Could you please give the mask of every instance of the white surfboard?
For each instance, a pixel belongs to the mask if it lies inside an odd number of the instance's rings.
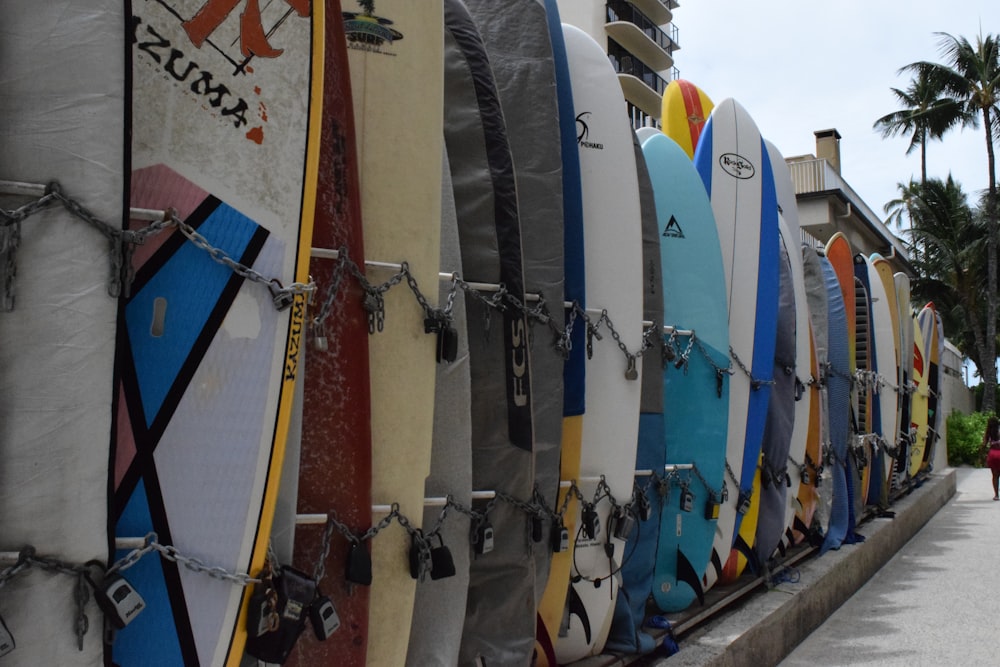
[[[721,508],[712,561],[705,574],[706,591],[721,575],[743,518],[747,514],[759,457],[773,373],[778,300],[778,209],[773,176],[763,140],[752,118],[735,100],[726,99],[715,107],[706,125],[695,153],[694,161],[709,194],[718,229],[726,278],[729,310],[730,344],[734,372],[730,379],[729,432],[727,448],[729,499]]]
[[[640,349],[642,338],[642,238],[635,154],[624,100],[614,71],[601,47],[588,35],[577,28],[563,24],[578,128],[581,176],[584,201],[584,239],[588,310],[595,325],[605,308],[624,344],[632,353]],[[586,501],[594,501],[597,488],[594,478],[603,475],[611,494],[623,505],[631,497],[638,432],[641,384],[638,363],[630,380],[626,376],[626,360],[604,324],[601,329],[603,340],[594,342],[594,354],[588,362],[586,380],[587,409],[583,421],[579,487]],[[585,537],[579,517],[572,574],[584,578],[570,585],[568,627],[561,631],[554,649],[560,663],[571,662],[600,652],[609,632],[619,580],[615,573],[624,555],[625,542],[609,536],[610,504],[605,498],[596,504],[601,528],[592,540]],[[615,550],[610,558],[604,549],[609,540]]]
[[[16,551],[30,544],[41,555],[76,564],[109,558],[107,498],[109,439],[112,427],[113,369],[118,301],[110,293],[109,243],[101,233],[57,204],[22,220],[18,252],[1,254],[6,306],[0,317],[0,551]],[[113,230],[124,224],[125,164],[126,21],[125,4],[114,0],[61,0],[41,4],[27,0],[7,0],[0,7],[0,87],[0,179],[43,185],[57,181],[63,194],[83,205]],[[0,659],[4,665],[100,665],[102,660],[102,614],[92,600],[85,609],[91,624],[78,649],[75,629],[74,578],[34,568],[6,583],[0,596],[0,613],[15,641],[14,651]],[[10,196],[6,187],[0,205],[6,212],[32,202],[40,195]]]

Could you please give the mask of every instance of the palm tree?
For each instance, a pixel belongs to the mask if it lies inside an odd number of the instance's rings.
[[[921,184],[911,179],[907,184],[900,182],[896,184],[900,194],[898,198],[891,200],[884,205],[883,209],[887,216],[886,223],[895,223],[897,229],[902,228],[904,217],[908,220],[911,220],[913,216],[912,210],[915,203],[915,199],[919,196]]]
[[[933,302],[946,321],[950,338],[959,343],[978,369],[985,383],[988,370],[996,366],[986,361],[991,358],[986,345],[986,293],[982,277],[986,269],[986,242],[979,210],[970,207],[961,186],[949,175],[946,181],[933,178],[922,184],[913,182],[907,187],[908,209],[911,225],[908,231],[910,249],[921,248],[910,256],[919,276],[913,282],[914,299]]]
[[[979,34],[974,45],[963,37],[955,37],[947,33],[938,33],[940,50],[947,64],[923,62],[913,63],[902,69],[917,72],[928,68],[934,80],[940,84],[943,90],[961,102],[966,111],[962,126],[977,127],[981,117],[985,133],[988,171],[988,188],[985,200],[987,279],[984,363],[983,374],[984,393],[982,410],[994,411],[996,403],[996,373],[994,364],[987,360],[996,360],[997,286],[998,208],[995,167],[994,141],[1000,133],[1000,40],[997,36]]]
[[[985,382],[989,368],[994,368],[995,355],[988,350],[986,337],[987,301],[982,276],[986,269],[986,242],[979,211],[970,207],[960,185],[950,175],[945,182],[931,177],[925,184],[911,183],[907,189],[908,203],[910,248],[919,247],[921,252],[912,254],[914,266],[919,275],[913,283],[913,295],[916,299],[933,301],[949,325],[949,337],[958,342],[971,341],[971,349],[964,349],[976,365]]]
[[[965,111],[961,104],[953,98],[944,96],[941,84],[935,77],[934,69],[927,67],[918,67],[906,90],[895,88],[890,89],[897,100],[904,108],[885,115],[875,121],[873,128],[881,132],[884,139],[906,133],[912,133],[910,143],[906,152],[907,156],[919,146],[921,158],[921,184],[927,181],[927,170],[926,149],[928,140],[941,138],[946,131],[963,122]],[[901,68],[900,74],[908,68]]]

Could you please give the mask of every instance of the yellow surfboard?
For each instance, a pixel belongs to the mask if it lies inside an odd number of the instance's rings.
[[[758,460],[753,480],[752,493],[748,510],[744,515],[734,542],[735,545],[731,551],[720,578],[720,583],[727,584],[736,581],[745,570],[749,562],[747,554],[752,553],[760,514],[761,476],[763,454]]]
[[[796,544],[808,538],[819,501],[818,470],[822,463],[822,429],[821,424],[822,404],[820,398],[820,387],[818,383],[812,382],[806,390],[814,393],[809,416],[808,435],[804,465],[809,477],[809,483],[800,484],[798,498],[799,506],[796,513],[796,520],[793,530]],[[819,369],[816,356],[815,343],[810,326],[810,372],[813,379],[819,378]]]
[[[915,316],[911,319],[914,331],[913,362],[913,374],[912,378],[915,388],[912,398],[910,430],[914,437],[909,460],[909,473],[911,477],[916,475],[921,468],[928,435],[928,397],[927,374],[929,367],[929,360],[926,354],[926,345],[919,324]]]
[[[706,93],[690,82],[678,79],[669,82],[663,94],[661,109],[661,121],[663,132],[682,147],[688,156],[692,158],[703,128],[714,107],[713,103]]]

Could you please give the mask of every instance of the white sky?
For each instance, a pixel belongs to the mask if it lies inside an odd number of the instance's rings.
[[[889,88],[906,89],[911,76],[895,74],[900,67],[919,60],[942,61],[935,32],[945,32],[974,41],[982,26],[982,34],[1000,34],[1000,3],[995,0],[843,0],[834,4],[809,0],[683,0],[673,13],[681,48],[674,56],[681,77],[701,87],[715,103],[731,96],[741,103],[756,121],[763,135],[776,144],[786,157],[816,152],[814,131],[833,127],[841,134],[842,175],[873,211],[883,217],[883,204],[899,195],[895,184],[920,176],[919,150],[905,156],[910,137],[883,138],[871,128],[876,118],[900,108]],[[977,129],[954,130],[928,146],[928,176],[945,178],[950,171],[969,196],[987,187],[985,136],[981,126]]]

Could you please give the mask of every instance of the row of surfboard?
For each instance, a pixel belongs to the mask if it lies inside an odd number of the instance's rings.
[[[340,7],[337,2],[233,3],[175,0],[130,5],[112,0],[36,3],[4,3],[0,60],[3,209],[21,236],[3,245],[8,312],[1,315],[0,551],[18,555],[0,590],[0,610],[10,665],[237,665],[249,654],[299,665],[557,664],[609,650],[645,652],[653,643],[641,630],[650,596],[662,611],[676,611],[794,541],[820,535],[829,549],[853,538],[852,518],[919,471],[933,442],[940,321],[929,306],[913,328],[905,275],[887,276],[885,259],[854,257],[843,236],[831,239],[824,256],[800,246],[793,191],[784,161],[734,100],[717,105],[689,83],[672,82],[664,97],[663,132],[632,133],[616,76],[602,48],[581,30],[560,23],[556,0],[391,0]],[[104,602],[127,606],[111,642],[95,626],[78,636],[80,608],[71,601],[85,563],[97,597],[126,577],[133,594]],[[32,552],[66,567],[33,568]],[[317,633],[302,633],[309,610],[316,611]],[[88,597],[79,604],[93,619],[102,613]]]

